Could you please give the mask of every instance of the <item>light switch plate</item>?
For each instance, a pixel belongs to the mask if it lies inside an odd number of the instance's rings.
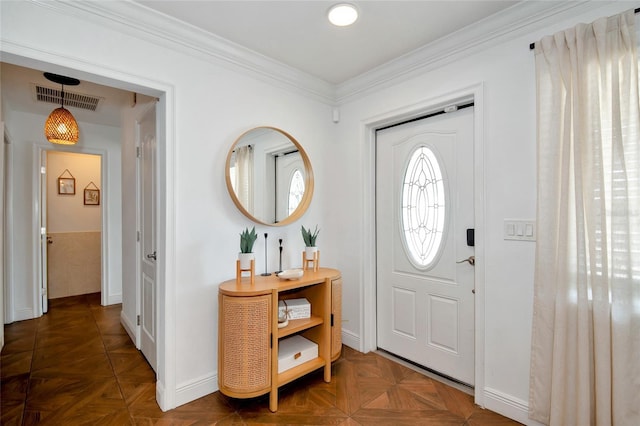
[[[504,239],[507,240],[536,241],[536,224],[535,220],[504,219]]]

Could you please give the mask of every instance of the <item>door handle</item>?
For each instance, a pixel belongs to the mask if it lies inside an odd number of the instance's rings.
[[[475,264],[475,256],[471,255],[473,256],[470,256],[466,259],[465,259],[455,262],[459,264],[460,263],[468,262],[470,265],[474,266]]]
[[[152,252],[154,253],[148,254],[146,255],[147,259],[153,259],[155,262],[156,258],[156,251]]]

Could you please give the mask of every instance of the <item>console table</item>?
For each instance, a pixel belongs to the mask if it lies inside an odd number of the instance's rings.
[[[236,279],[225,281],[219,286],[218,357],[218,382],[220,392],[233,398],[249,398],[270,393],[269,409],[273,412],[277,411],[278,401],[278,388],[312,371],[324,368],[324,382],[331,382],[331,362],[339,357],[341,350],[341,326],[342,280],[339,270],[319,267],[317,271],[305,270],[301,278],[294,280],[285,280],[274,276],[256,276],[254,285],[247,278],[238,283]],[[281,338],[298,334],[318,344],[318,357],[278,374],[278,343]],[[282,299],[303,298],[309,300],[311,307],[311,318],[290,320],[286,327],[278,328],[278,301]]]

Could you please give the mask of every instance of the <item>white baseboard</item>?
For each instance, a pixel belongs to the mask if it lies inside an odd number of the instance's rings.
[[[485,408],[495,412],[529,426],[545,426],[542,424],[528,418],[528,402],[491,388],[485,387],[484,392],[484,398]]]
[[[177,386],[176,393],[176,407],[193,401],[197,399],[210,394],[218,390],[218,383],[217,374],[212,374],[210,375],[202,376],[201,378],[193,380]]]
[[[29,308],[25,308],[14,311],[14,319],[13,317],[14,322],[16,321],[20,321],[32,319],[36,318],[35,314],[33,309]]]
[[[343,344],[361,352],[360,345],[360,337],[350,332],[343,329],[341,334],[342,336],[342,342]]]
[[[544,426],[544,425],[528,418],[528,402],[491,388],[484,388],[484,398],[485,408],[493,411],[528,426]],[[343,344],[361,352],[360,346],[361,340],[357,335],[349,331],[342,329],[342,340]]]
[[[122,303],[122,293],[119,294],[111,295],[108,296],[108,299],[107,304],[110,305]]]
[[[136,334],[135,329],[136,331],[137,327],[126,315],[124,310],[121,311],[120,320],[121,324],[131,339],[135,346],[136,342]]]
[[[157,381],[156,382],[156,400],[159,405],[160,409],[164,412],[165,412],[175,407],[169,407],[167,401],[165,400],[166,396],[165,390],[164,383],[159,380]]]
[[[176,390],[176,407],[180,406],[217,391],[219,391],[217,374],[211,374],[192,381],[187,382],[178,386]],[[356,336],[343,330],[342,333],[343,344],[358,350],[360,339]],[[157,395],[158,401],[162,401],[159,389],[157,388]]]
[[[485,388],[484,393],[485,408],[493,411],[524,424],[528,426],[544,426],[544,425],[528,418],[528,403],[520,399],[491,388]],[[178,407],[219,390],[218,383],[217,374],[211,374],[192,381],[187,382],[178,386],[176,390],[175,406]],[[342,330],[342,340],[343,344],[356,350],[360,351],[360,338],[356,335],[348,331]],[[157,401],[163,401],[163,396],[164,392],[160,382],[156,382],[156,393]],[[124,314],[121,314],[123,325],[129,334],[132,335]],[[166,409],[160,404],[164,412]]]

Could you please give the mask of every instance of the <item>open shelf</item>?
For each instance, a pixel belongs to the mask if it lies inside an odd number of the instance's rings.
[[[278,386],[281,386],[290,382],[304,375],[320,368],[325,367],[325,361],[321,356],[316,358],[308,361],[278,374]]]
[[[331,361],[339,355],[341,346],[340,327],[331,326],[335,321],[340,324],[341,295],[342,283],[339,270],[319,267],[317,271],[306,270],[299,280],[282,280],[275,276],[255,276],[255,284],[238,283],[236,279],[224,281],[218,288],[219,315],[218,322],[218,384],[221,393],[236,398],[250,398],[269,392],[269,410],[276,413],[278,406],[278,388],[313,371],[323,369],[323,381],[331,383]],[[317,356],[278,374],[280,340],[293,335],[299,335],[317,344]],[[310,305],[310,318],[290,319],[286,327],[278,328],[279,299],[306,298]],[[244,362],[249,358],[253,362]]]
[[[311,316],[310,318],[302,319],[289,320],[289,324],[285,327],[278,329],[278,337],[281,338],[288,336],[307,329],[323,324],[323,319],[318,316]]]

